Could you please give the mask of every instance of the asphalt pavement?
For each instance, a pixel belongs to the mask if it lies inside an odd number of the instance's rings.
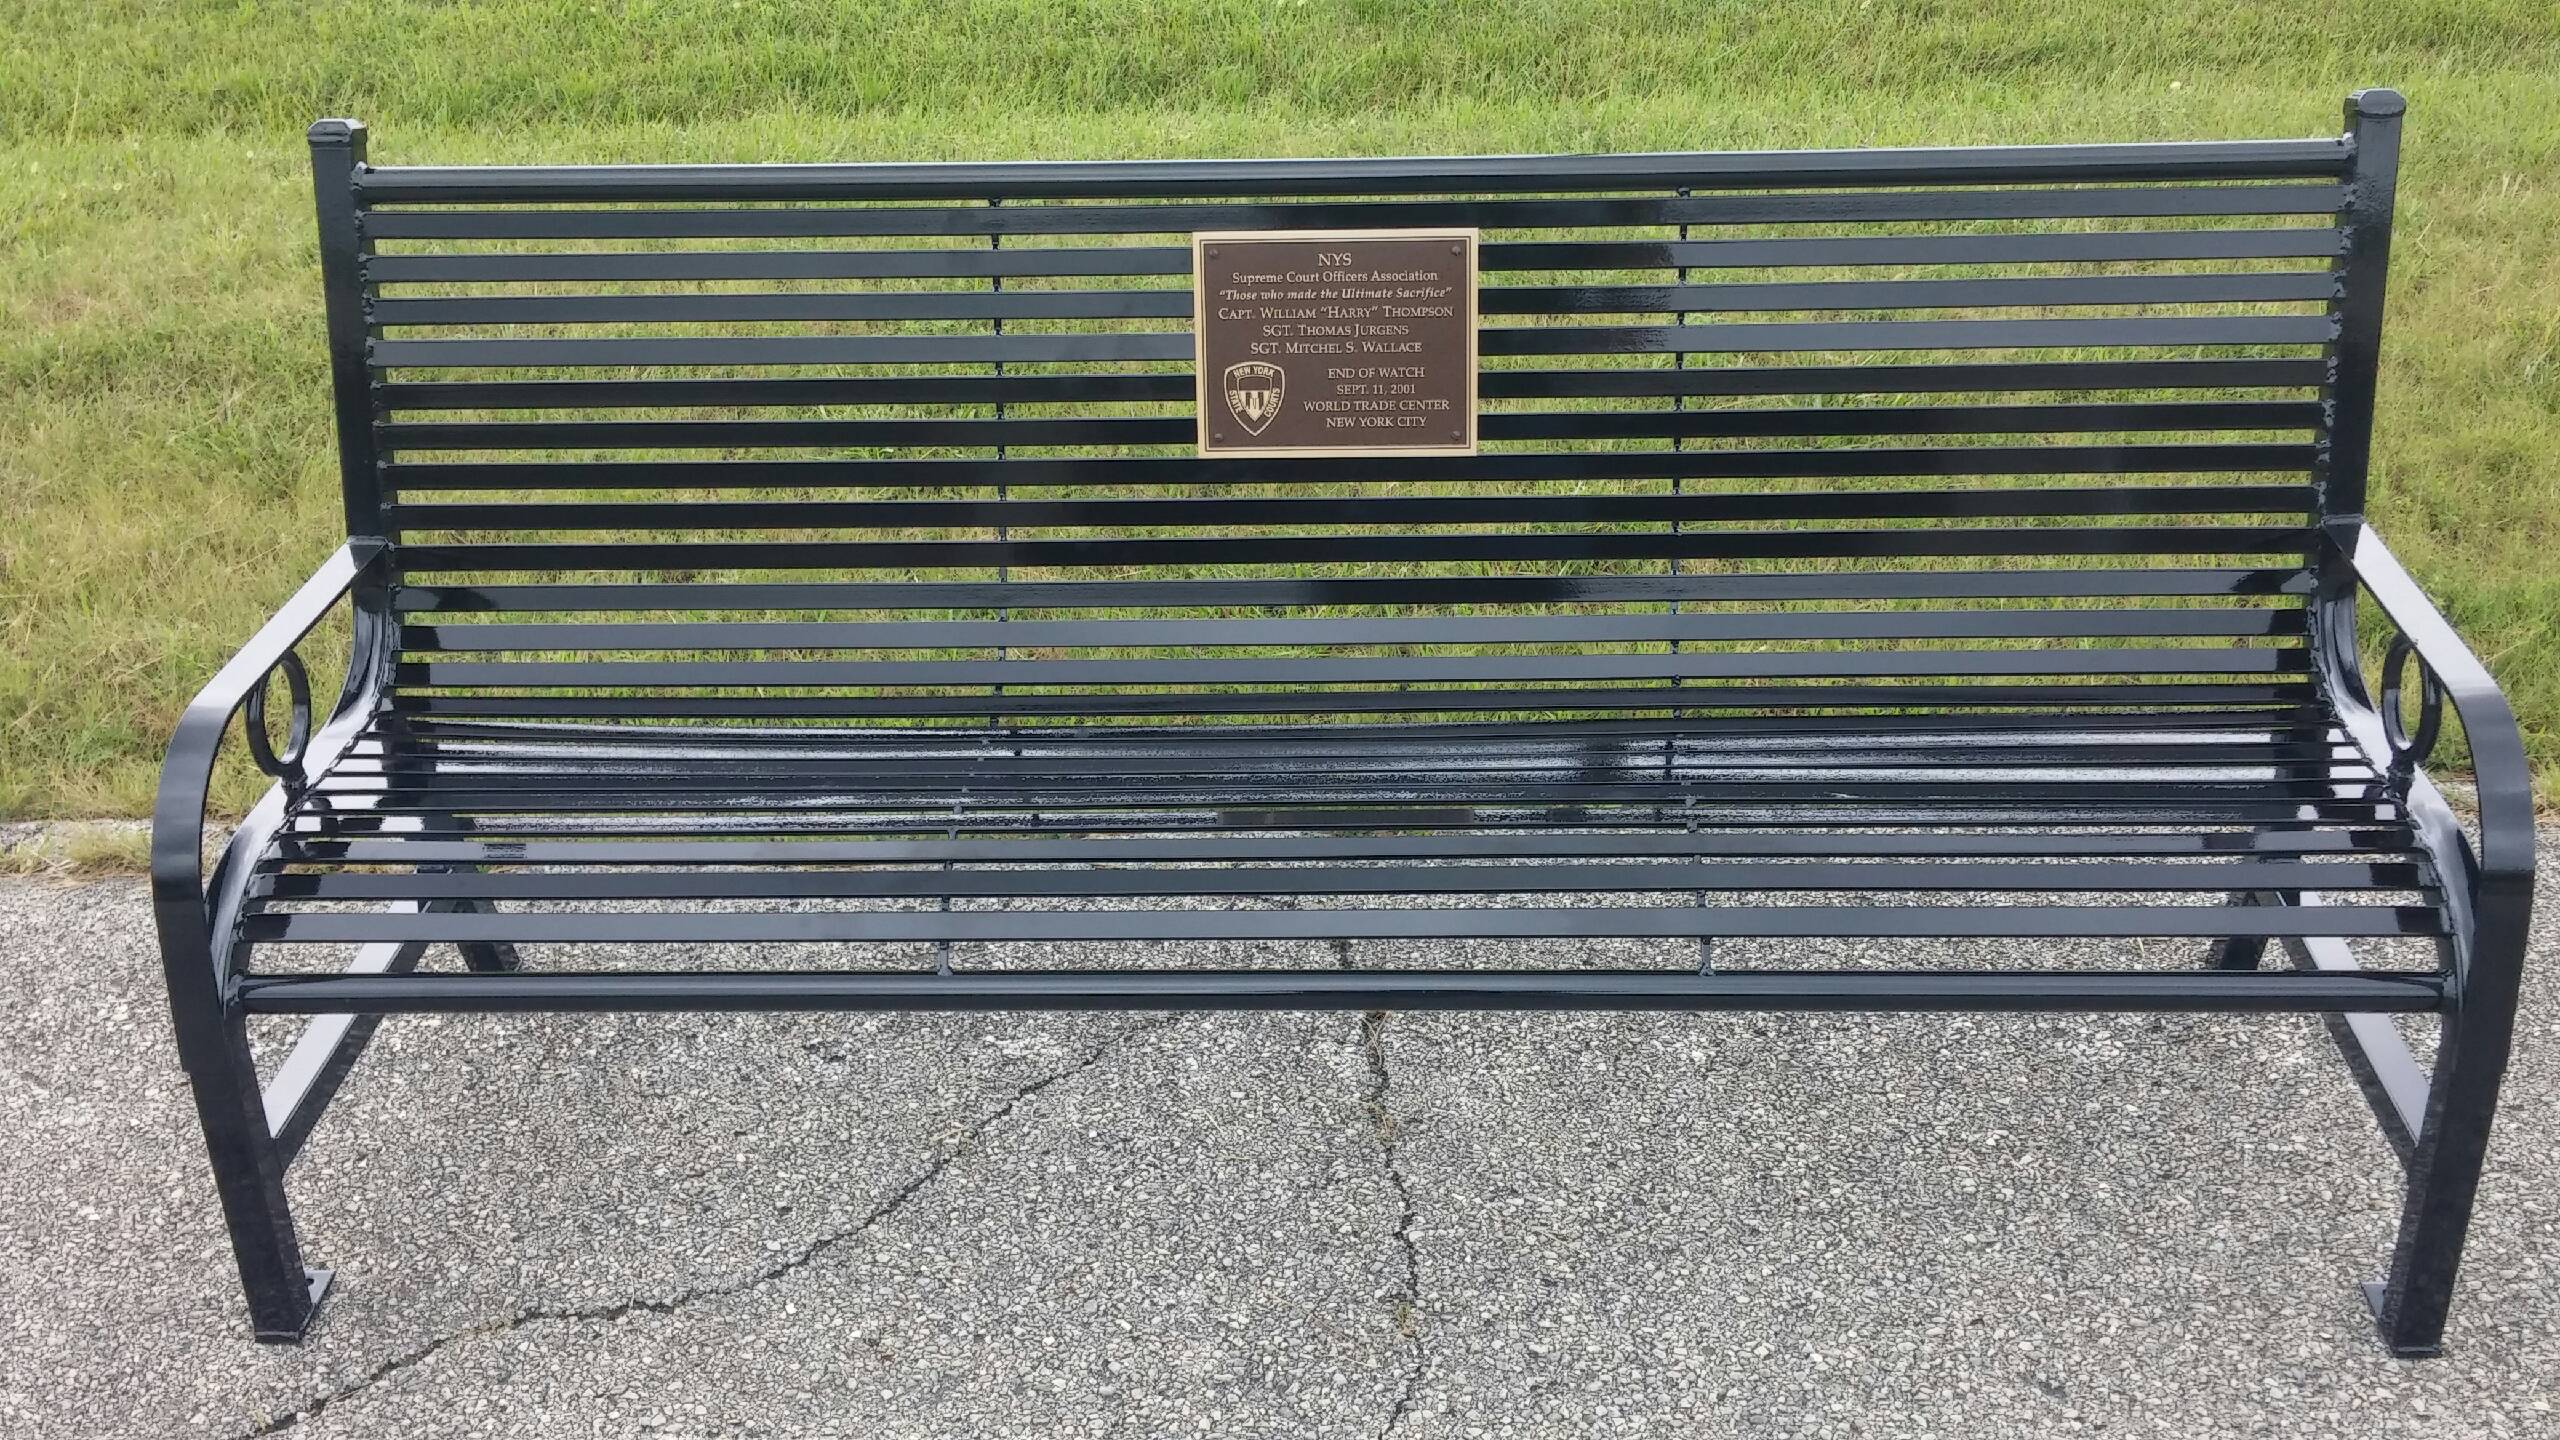
[[[2379,1273],[2398,1203],[2394,1162],[2317,1022],[2309,1018],[1452,1015],[402,1017],[389,1022],[291,1173],[305,1247],[339,1282],[304,1347],[250,1343],[199,1139],[170,1044],[143,883],[1,880],[0,1434],[34,1436],[1154,1436],[1279,1437],[2560,1435],[2560,989],[2553,886],[2546,882],[2519,1045],[2446,1357],[2394,1362],[2375,1343],[2355,1283]],[[1330,963],[1331,955],[1248,945],[1199,948],[1213,963]],[[1470,963],[1466,950],[1362,949],[1353,963]],[[2051,953],[2016,945],[1970,961],[2048,963]]]

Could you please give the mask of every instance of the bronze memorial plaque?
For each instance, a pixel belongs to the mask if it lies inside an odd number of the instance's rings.
[[[1201,233],[1194,236],[1195,320],[1200,454],[1214,456],[1472,454],[1476,446],[1476,231],[1462,229]]]

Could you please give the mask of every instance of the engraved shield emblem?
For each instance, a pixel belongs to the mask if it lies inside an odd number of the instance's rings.
[[[1278,366],[1259,361],[1246,361],[1227,366],[1223,373],[1224,394],[1231,413],[1250,435],[1261,435],[1279,412],[1285,394],[1285,374]]]

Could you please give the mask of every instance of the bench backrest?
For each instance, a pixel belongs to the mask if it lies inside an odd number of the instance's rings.
[[[2301,605],[2314,526],[2361,512],[2400,106],[2365,91],[2336,139],[1893,151],[1395,160],[533,168],[370,167],[360,125],[313,127],[349,527],[396,539],[405,707],[479,717],[1343,717],[1582,711],[1723,707],[2301,704]],[[1237,459],[1194,455],[1190,232],[1456,225],[1481,229],[1481,452],[1470,456]]]

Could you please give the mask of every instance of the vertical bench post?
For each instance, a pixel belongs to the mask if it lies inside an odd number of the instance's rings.
[[[2494,1108],[2509,1054],[2530,899],[2529,888],[2482,886],[2470,915],[2460,914],[2442,950],[2451,977],[2421,1133],[2408,1160],[2404,1204],[2387,1277],[2364,1288],[2385,1343],[2394,1355],[2412,1359],[2438,1353],[2483,1168]],[[2317,481],[2321,519],[2333,533],[2363,527],[2404,99],[2396,91],[2359,90],[2348,98],[2345,117],[2353,150],[2347,182],[2329,390]],[[2358,580],[2348,564],[2324,563],[2318,603],[2340,607],[2328,625],[2314,627],[2333,644],[2354,645]],[[2337,674],[2359,675],[2360,656],[2333,656]],[[2403,801],[2409,799],[2406,776],[2393,782]]]
[[[345,119],[322,119],[309,128],[336,436],[347,527],[350,536],[386,536],[370,362],[371,326],[364,291],[364,264],[372,246],[363,232],[356,187],[366,154],[366,129],[362,123]]]

